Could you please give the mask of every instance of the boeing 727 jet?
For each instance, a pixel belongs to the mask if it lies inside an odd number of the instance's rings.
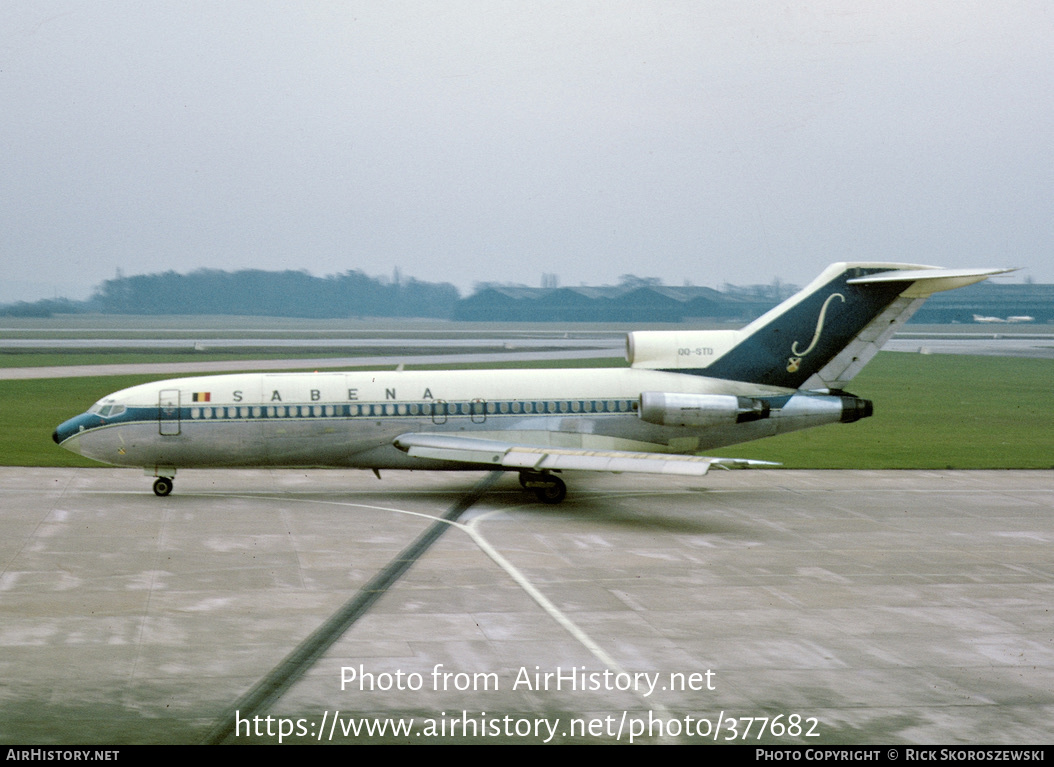
[[[154,493],[169,495],[177,469],[208,467],[317,467],[450,470],[500,469],[519,472],[520,482],[545,503],[559,503],[567,495],[561,472],[588,471],[702,476],[713,464],[727,467],[763,463],[701,456],[702,451],[829,423],[855,421],[872,415],[873,403],[845,392],[850,381],[933,292],[966,286],[1007,270],[952,269],[893,263],[840,263],[831,265],[807,287],[740,330],[631,332],[626,339],[629,368],[240,374],[185,378],[140,385],[110,394],[54,431],[53,440],[64,448],[110,465],[142,467],[154,479]]]

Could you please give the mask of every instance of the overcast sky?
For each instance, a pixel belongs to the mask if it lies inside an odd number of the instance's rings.
[[[343,2],[3,1],[0,14],[0,301],[89,295],[94,286],[115,275],[216,268],[304,269],[319,276],[352,269],[452,282],[466,293],[477,280],[540,284],[542,273],[556,273],[561,285],[614,284],[623,273],[660,277],[670,285],[807,281],[832,260],[888,260],[954,266],[1022,266],[1014,280],[1054,281],[1054,5],[1047,1],[770,1]]]

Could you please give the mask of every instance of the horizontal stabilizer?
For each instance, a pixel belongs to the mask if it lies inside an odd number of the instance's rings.
[[[630,333],[627,339],[627,358],[634,368],[656,369],[784,389],[842,389],[933,293],[969,285],[1013,269],[952,269],[914,264],[875,262],[834,263],[807,286],[738,331],[650,331]]]
[[[672,454],[609,450],[598,450],[522,445],[493,440],[437,434],[408,433],[400,436],[394,441],[395,446],[414,457],[476,465],[497,465],[510,470],[532,471],[569,470],[699,476],[706,474],[711,465],[719,465],[723,468],[738,468],[747,466],[776,465],[768,462]]]
[[[916,269],[890,270],[847,280],[848,285],[859,285],[898,282],[907,282],[916,283],[900,295],[910,298],[926,297],[934,293],[966,286],[983,280],[991,276],[1016,271],[1016,268],[972,269],[959,269],[927,268]]]

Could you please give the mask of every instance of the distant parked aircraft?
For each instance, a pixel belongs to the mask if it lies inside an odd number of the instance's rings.
[[[999,317],[991,316],[985,316],[974,314],[972,319],[977,323],[1022,323],[1033,322],[1035,318],[1033,316],[1023,315],[1010,316],[1004,319]]]

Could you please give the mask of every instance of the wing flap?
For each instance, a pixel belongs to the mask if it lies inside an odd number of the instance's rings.
[[[415,457],[471,464],[499,465],[507,469],[537,471],[562,470],[639,473],[669,475],[703,476],[713,464],[728,468],[764,465],[776,465],[769,462],[672,454],[611,450],[597,450],[520,445],[500,441],[448,435],[410,433],[399,436],[394,442],[396,447]]]
[[[535,470],[578,470],[595,471],[702,476],[709,470],[712,460],[707,458],[692,456],[641,453],[626,451],[596,451],[550,448],[512,447],[506,454],[503,465],[512,468],[525,468]]]

